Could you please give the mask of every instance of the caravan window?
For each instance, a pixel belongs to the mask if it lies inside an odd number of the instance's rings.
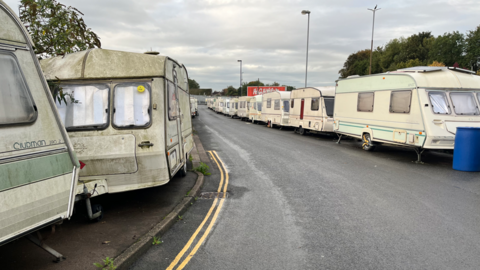
[[[374,107],[374,93],[372,92],[367,92],[365,93],[358,93],[357,107],[357,111],[362,112],[372,112]]]
[[[464,92],[456,93],[451,92],[450,97],[452,101],[454,110],[457,115],[475,115],[479,114],[477,105],[474,99],[473,93],[468,93]]]
[[[150,95],[151,91],[149,83],[123,83],[115,86],[114,89],[114,108],[113,125],[117,127],[142,127],[147,126],[150,122]]]
[[[319,103],[319,98],[312,98],[311,103],[311,110],[313,111],[317,111],[319,110],[319,106],[320,102]]]
[[[402,91],[392,91],[391,93],[390,106],[390,112],[393,113],[410,113],[411,97],[412,91],[410,90],[404,90]]]
[[[431,103],[432,109],[435,114],[449,114],[451,113],[450,108],[450,106],[446,96],[444,92],[428,92],[429,98]]]
[[[106,128],[108,124],[109,92],[109,87],[105,84],[96,84],[92,85],[61,85],[63,93],[71,95],[71,97],[77,102],[73,103],[67,96],[67,105],[63,101],[60,103],[56,101],[57,110],[64,125],[67,130],[78,129],[89,129],[93,128],[97,129]]]
[[[262,102],[257,102],[257,111],[261,111],[262,109]]]
[[[334,109],[334,98],[324,98],[325,108],[327,116],[333,117]]]
[[[0,54],[0,125],[31,123],[35,121],[37,116],[37,111],[35,105],[27,87],[25,80],[17,62],[13,55],[7,54]]]
[[[230,108],[230,104],[231,103],[227,102],[227,108]]]
[[[280,110],[280,100],[274,100],[274,110]]]
[[[284,107],[283,105],[284,109],[284,112],[289,112],[289,102],[287,101],[282,102],[284,103]]]
[[[238,109],[238,102],[236,102],[235,105],[235,109]]]
[[[268,98],[267,101],[267,108],[271,108],[271,98]]]
[[[291,102],[291,108],[295,107],[294,106],[294,99],[292,99]]]
[[[247,108],[251,107],[250,106],[250,102],[247,102]]]
[[[168,114],[169,120],[176,120],[178,115],[178,108],[175,85],[173,82],[167,81],[167,85],[168,99],[167,104],[168,102]]]

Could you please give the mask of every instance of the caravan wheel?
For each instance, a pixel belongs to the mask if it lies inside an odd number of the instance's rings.
[[[369,133],[364,133],[362,137],[362,146],[363,150],[368,151],[372,151],[376,148],[375,147],[372,143]]]
[[[178,172],[179,176],[184,177],[187,175],[187,163],[186,160],[183,166]]]
[[[304,128],[303,130],[303,127],[301,127],[298,129],[298,133],[303,136],[307,134],[307,132]]]

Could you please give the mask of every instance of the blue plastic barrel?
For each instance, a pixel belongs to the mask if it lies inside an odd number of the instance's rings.
[[[457,127],[457,133],[456,131],[455,141],[453,163],[453,169],[461,171],[465,171],[476,172],[480,171],[480,128],[476,127]]]

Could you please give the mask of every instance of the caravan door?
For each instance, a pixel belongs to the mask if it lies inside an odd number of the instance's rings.
[[[167,121],[167,157],[169,165],[170,172],[172,176],[181,164],[181,157],[183,156],[181,144],[182,144],[181,131],[181,118],[179,104],[177,79],[175,70],[173,70],[175,82],[167,81],[167,105],[168,110]]]
[[[301,101],[300,117],[300,120],[303,120],[304,114],[304,106],[305,102],[303,98]]]

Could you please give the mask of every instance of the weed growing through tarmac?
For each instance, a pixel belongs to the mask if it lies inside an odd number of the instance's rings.
[[[158,238],[155,236],[154,235],[152,245],[158,245],[164,242]]]
[[[209,170],[209,166],[202,162],[200,162],[200,165],[198,167],[194,168],[194,170],[199,172],[203,174],[204,175],[210,175],[212,174],[208,172]]]
[[[103,263],[94,263],[94,267],[95,265],[98,269],[115,270],[116,268],[113,264],[113,259],[106,257],[107,258],[103,260]]]
[[[192,191],[190,190],[186,193],[185,197],[189,196],[189,193]]]
[[[183,216],[178,215],[178,219],[181,220],[183,220]]]

